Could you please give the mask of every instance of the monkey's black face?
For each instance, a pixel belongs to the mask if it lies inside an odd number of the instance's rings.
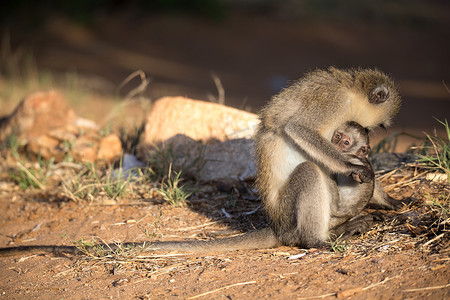
[[[369,94],[369,102],[373,104],[378,104],[383,103],[389,98],[390,94],[389,90],[386,86],[382,85],[375,87]]]

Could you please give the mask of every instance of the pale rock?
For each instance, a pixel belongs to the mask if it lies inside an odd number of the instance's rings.
[[[131,154],[125,154],[123,155],[122,166],[122,170],[125,171],[127,171],[136,168],[144,167],[145,165],[144,163],[137,159],[137,157]]]
[[[203,160],[204,158],[204,164],[198,174],[198,179],[201,181],[213,181],[217,182],[244,181],[255,178],[257,169],[255,160],[254,145],[252,140],[248,139],[234,139],[205,146]]]
[[[156,144],[167,140],[179,134],[185,135],[195,140],[202,141],[207,141],[211,139],[216,139],[220,141],[224,141],[235,138],[250,137],[253,133],[259,121],[257,115],[219,104],[180,97],[165,97],[156,101],[153,106],[147,117],[145,129],[142,142],[147,145]]]
[[[255,178],[257,169],[255,160],[254,147],[253,141],[249,139],[236,139],[209,144],[202,143],[184,135],[178,135],[158,145],[158,147],[148,152],[148,157],[155,157],[155,152],[166,152],[158,157],[167,157],[169,161],[163,163],[161,159],[154,160],[149,162],[150,166],[155,168],[163,172],[168,172],[169,164],[174,171],[182,171],[182,177],[194,178],[201,182],[225,182],[231,184],[234,182],[251,180]]]
[[[257,115],[222,105],[179,97],[166,97],[156,101],[146,120],[145,130],[138,150],[140,159],[145,160],[154,156],[156,152],[165,152],[174,154],[169,162],[154,161],[150,163],[157,164],[156,168],[168,168],[168,164],[171,163],[174,170],[181,170],[184,177],[194,177],[201,182],[220,181],[233,182],[255,178],[256,168],[253,143],[250,139],[254,132],[259,121]]]
[[[135,170],[139,168],[145,167],[145,164],[137,159],[135,155],[125,153],[123,156],[120,167],[113,170],[113,174],[114,178],[127,179],[131,177],[139,176],[139,173]]]

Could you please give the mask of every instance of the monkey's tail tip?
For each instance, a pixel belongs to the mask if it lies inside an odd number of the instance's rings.
[[[78,254],[81,252],[74,246],[64,246],[34,245],[29,246],[25,246],[11,247],[0,248],[0,257],[8,257],[21,255],[26,254],[46,253],[61,254],[65,253],[66,254]]]

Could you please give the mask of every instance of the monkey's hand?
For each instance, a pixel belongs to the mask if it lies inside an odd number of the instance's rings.
[[[351,154],[347,154],[343,156],[346,158],[346,164],[348,171],[347,176],[351,176],[356,182],[361,183],[368,183],[374,180],[374,174],[369,161],[367,159],[363,159],[355,155]]]
[[[364,166],[357,165],[353,165],[352,167],[353,171],[351,173],[352,178],[359,183],[368,183],[374,180],[374,175],[373,171],[368,168]]]

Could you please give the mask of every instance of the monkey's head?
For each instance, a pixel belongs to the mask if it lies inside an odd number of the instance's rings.
[[[357,69],[350,72],[352,74],[354,82],[354,86],[359,92],[366,96],[371,107],[371,111],[376,114],[379,119],[377,123],[373,126],[368,126],[369,130],[377,126],[387,127],[391,124],[392,120],[397,114],[401,106],[401,99],[397,88],[393,80],[385,74],[377,70],[367,69]]]
[[[334,146],[342,153],[355,155],[360,158],[367,158],[371,150],[369,143],[368,131],[356,122],[348,122],[337,129],[334,133],[331,141]]]

